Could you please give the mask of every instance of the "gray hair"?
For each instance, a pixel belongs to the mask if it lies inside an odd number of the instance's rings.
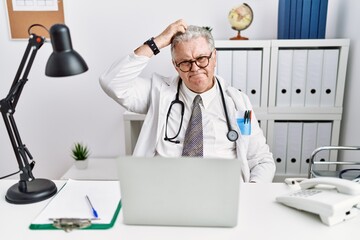
[[[180,33],[175,34],[172,40],[171,45],[171,54],[173,59],[174,57],[174,49],[177,44],[183,42],[202,37],[208,42],[209,50],[212,51],[215,49],[214,39],[210,31],[204,27],[203,27],[191,25],[190,24],[184,33]]]

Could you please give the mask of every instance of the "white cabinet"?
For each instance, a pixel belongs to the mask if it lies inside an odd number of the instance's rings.
[[[287,177],[307,177],[308,163],[311,153],[315,148],[326,145],[338,145],[343,108],[343,101],[349,45],[350,41],[346,39],[318,39],[314,40],[272,40],[271,45],[270,75],[269,80],[267,118],[267,141],[273,152],[275,161],[278,167],[275,180],[281,180]],[[278,134],[274,132],[283,124],[288,124],[287,132],[287,159],[278,156],[276,151],[279,147],[275,138]],[[337,161],[337,152],[333,151],[328,153],[324,152],[319,161]],[[288,145],[292,142],[299,143],[297,147],[302,153],[296,158],[290,156],[296,146]],[[298,134],[292,134],[296,125],[301,125],[302,131]],[[290,166],[297,166],[296,171]],[[285,171],[282,170],[285,164]]]
[[[350,42],[348,39],[309,39],[307,40],[259,40],[239,41],[217,40],[215,44],[217,49],[217,73],[226,79],[233,86],[247,93],[252,102],[255,112],[266,137],[277,165],[275,181],[280,181],[287,177],[307,177],[308,160],[312,151],[318,146],[327,145],[338,145],[342,115],[347,62]],[[145,116],[126,112],[124,116],[126,140],[126,154],[131,155]],[[337,161],[337,152],[333,151],[327,155],[320,157],[324,161]]]

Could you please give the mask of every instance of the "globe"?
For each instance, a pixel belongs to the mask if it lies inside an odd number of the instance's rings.
[[[230,38],[232,40],[248,40],[248,38],[240,35],[240,31],[244,30],[250,26],[253,20],[253,12],[251,8],[248,4],[244,3],[242,4],[237,6],[231,9],[228,15],[228,19],[231,25],[232,29],[233,29],[239,32],[238,33],[236,37]]]

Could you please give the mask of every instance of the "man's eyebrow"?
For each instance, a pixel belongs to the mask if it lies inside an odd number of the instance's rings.
[[[180,63],[186,61],[192,61],[197,59],[201,57],[208,57],[208,55],[204,53],[199,55],[195,58],[192,58],[188,59],[184,58],[180,60],[176,61],[176,62]]]

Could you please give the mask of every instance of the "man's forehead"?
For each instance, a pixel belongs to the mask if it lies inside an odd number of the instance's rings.
[[[178,44],[174,46],[174,50],[175,56],[180,56],[187,55],[191,54],[192,56],[195,54],[201,55],[202,54],[209,54],[210,47],[206,40],[203,38],[195,38],[197,39],[193,39],[179,43]]]

